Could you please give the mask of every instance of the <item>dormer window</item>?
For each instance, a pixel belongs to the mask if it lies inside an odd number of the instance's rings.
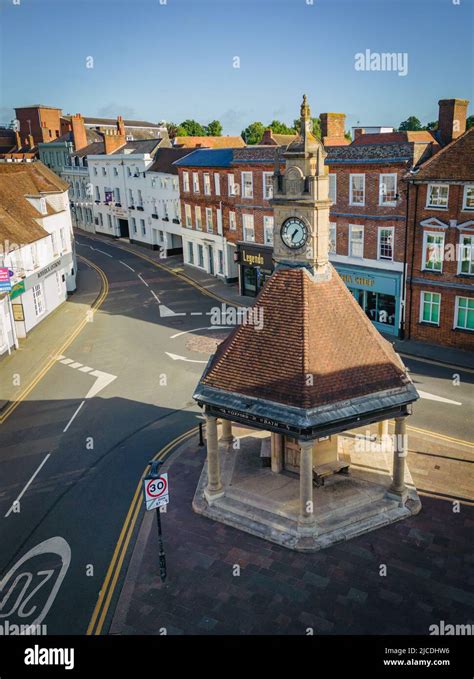
[[[47,206],[45,198],[40,198],[40,210],[41,214],[46,215],[47,213]]]

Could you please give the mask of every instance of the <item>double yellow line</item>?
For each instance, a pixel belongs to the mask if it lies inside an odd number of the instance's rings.
[[[95,607],[86,633],[88,635],[100,635],[102,630],[122,568],[124,560],[142,505],[143,481],[148,470],[144,470],[137,486],[120,534]],[[177,437],[160,450],[152,459],[161,460],[177,446],[198,432],[198,426],[193,428]]]
[[[3,424],[6,420],[28,396],[56,362],[57,356],[62,355],[76,338],[88,322],[90,322],[87,314],[86,316],[73,331],[65,342],[55,351],[51,357],[35,376],[33,380],[23,389],[13,402],[10,403],[0,417],[0,424]],[[101,280],[101,290],[98,296],[91,306],[88,313],[94,314],[101,306],[108,295],[109,285],[106,275],[102,269],[89,260],[81,256],[76,256],[97,272]]]

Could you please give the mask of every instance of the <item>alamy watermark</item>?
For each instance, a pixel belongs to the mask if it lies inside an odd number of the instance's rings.
[[[354,57],[354,67],[356,71],[382,71],[397,72],[399,76],[406,76],[408,73],[408,53],[404,52],[396,52],[388,53],[373,52],[369,49],[366,49],[365,52],[356,53]]]

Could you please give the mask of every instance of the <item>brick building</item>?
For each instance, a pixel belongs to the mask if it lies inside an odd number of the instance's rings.
[[[464,133],[467,107],[459,105],[458,101],[445,104],[440,102],[446,115],[451,111],[451,124],[439,125],[445,141],[453,140],[408,177],[409,195],[407,265],[407,313],[405,332],[407,338],[464,349],[474,350],[474,127]]]
[[[272,273],[273,213],[269,201],[273,194],[273,175],[276,157],[281,153],[281,147],[263,146],[251,146],[243,148],[213,149],[198,149],[176,163],[179,172],[183,233],[184,262],[231,282],[238,280],[242,294],[255,296],[267,278]]]
[[[62,110],[58,108],[37,104],[31,106],[15,108],[16,117],[19,122],[19,131],[22,142],[29,138],[29,135],[32,135],[35,145],[42,143],[49,142],[57,138],[62,134],[61,123]]]

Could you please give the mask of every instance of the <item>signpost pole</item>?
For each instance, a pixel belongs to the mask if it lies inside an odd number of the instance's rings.
[[[162,582],[164,582],[166,578],[167,574],[166,559],[162,537],[162,533],[161,518],[160,516],[161,512],[160,507],[156,507],[157,525],[158,530],[159,550],[159,559],[160,577]]]

